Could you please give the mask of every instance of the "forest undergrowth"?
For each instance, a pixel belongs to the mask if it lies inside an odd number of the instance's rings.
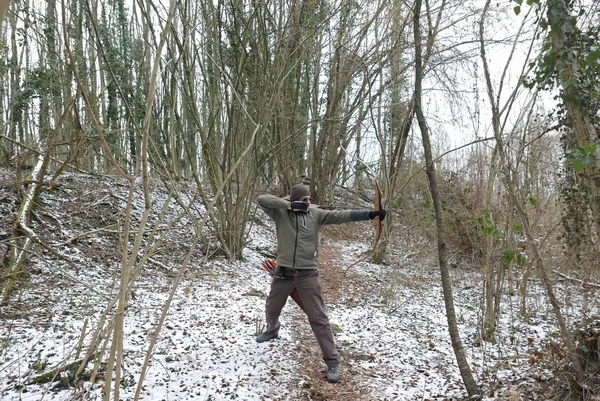
[[[424,230],[431,229],[417,214],[407,211],[394,217],[398,225],[388,244],[388,257],[385,265],[360,264],[347,268],[368,251],[373,228],[367,223],[324,228],[321,240],[321,277],[326,301],[342,359],[342,381],[337,387],[324,381],[325,367],[305,317],[297,307],[286,306],[288,336],[271,344],[249,362],[260,372],[263,355],[293,362],[291,367],[284,362],[270,373],[263,399],[326,400],[409,400],[416,399],[446,400],[464,397],[447,334],[434,244]],[[84,380],[70,384],[66,370],[54,375],[53,381],[35,383],[36,378],[79,359],[86,346],[84,325],[95,320],[115,287],[120,256],[118,227],[121,217],[125,187],[108,178],[65,175],[51,191],[44,189],[36,205],[31,225],[39,237],[77,265],[75,270],[43,248],[33,248],[10,301],[0,307],[0,378],[3,383],[0,396],[27,399],[62,399],[43,394],[99,395],[103,378],[101,363],[93,386]],[[572,386],[571,373],[545,294],[535,274],[531,274],[526,300],[527,314],[522,314],[518,282],[512,295],[505,287],[494,343],[480,340],[482,274],[474,260],[460,259],[451,271],[462,337],[473,367],[487,399],[528,400],[600,400],[598,286],[576,280],[577,271],[553,276],[560,300],[586,366],[586,379]],[[216,255],[212,262],[202,263],[206,250],[199,247],[194,257],[198,259],[185,278],[172,315],[184,314],[196,298],[199,304],[215,304],[216,311],[223,308],[212,293],[225,283],[247,282],[246,293],[232,297],[251,303],[253,309],[226,313],[217,320],[195,315],[166,324],[166,339],[157,350],[157,361],[170,371],[166,389],[184,399],[253,399],[248,390],[261,373],[251,372],[242,378],[220,377],[197,373],[200,365],[207,364],[203,352],[205,341],[219,357],[218,364],[229,364],[232,353],[222,350],[241,345],[254,348],[253,337],[262,315],[267,279],[247,276],[258,275],[254,252],[263,246],[272,249],[274,236],[268,220],[258,215],[244,265],[230,263]],[[126,389],[134,385],[143,350],[144,339],[154,328],[152,313],[160,308],[149,297],[164,299],[189,244],[189,226],[184,222],[174,228],[144,268],[144,279],[132,293],[131,310],[147,319],[135,320],[129,336],[128,369],[121,385]],[[12,231],[19,198],[11,171],[3,171],[0,180],[0,251],[3,257],[8,249],[7,237]],[[190,346],[177,345],[180,337],[186,337],[198,326],[220,325],[223,335],[205,339],[196,338]],[[349,192],[339,207],[369,207]],[[157,184],[152,196],[164,200],[165,190]],[[49,349],[58,338],[64,349]],[[145,385],[150,395],[155,384],[152,379]],[[190,370],[190,378],[182,377],[185,370]]]

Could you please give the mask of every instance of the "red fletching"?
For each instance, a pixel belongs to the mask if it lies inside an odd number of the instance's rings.
[[[281,277],[273,275],[277,266],[275,260],[271,259],[266,259],[261,262],[262,268],[269,273],[276,279],[281,279]],[[297,289],[295,287],[290,295],[290,296],[298,305],[304,312],[305,310],[302,300]]]
[[[262,268],[266,271],[270,273],[272,273],[276,268],[276,263],[274,260],[270,259],[265,259],[261,264]]]

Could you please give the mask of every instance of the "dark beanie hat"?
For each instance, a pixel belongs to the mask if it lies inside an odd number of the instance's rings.
[[[292,187],[290,195],[290,201],[296,201],[301,198],[306,196],[310,196],[310,193],[308,189],[305,185],[301,184],[297,184]]]

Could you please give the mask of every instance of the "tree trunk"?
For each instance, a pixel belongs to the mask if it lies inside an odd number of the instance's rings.
[[[0,299],[2,304],[7,303],[12,290],[15,279],[21,272],[23,264],[33,243],[34,234],[29,227],[30,214],[34,206],[34,203],[39,192],[45,171],[44,167],[45,162],[43,153],[40,152],[37,163],[33,170],[29,179],[31,183],[27,188],[24,200],[20,207],[16,217],[16,230],[10,242],[10,249],[7,253],[8,259],[8,267],[6,271],[5,278],[0,289]],[[17,239],[22,236],[21,233],[25,234],[24,240]]]
[[[12,66],[10,70],[10,98],[13,99],[10,113],[8,135],[11,140],[17,141],[17,126],[22,123],[23,113],[23,109],[25,105],[18,101],[17,93],[21,85],[20,80],[20,64],[18,60],[18,49],[16,37],[17,33],[17,12],[10,12],[10,23],[11,57],[10,62]],[[8,145],[9,149],[9,157],[14,156],[16,153],[15,147],[12,143]],[[25,30],[24,39],[27,40],[27,30]],[[16,7],[17,2],[13,2],[13,7]]]
[[[496,328],[496,322],[498,317],[496,313],[496,306],[499,300],[501,294],[496,292],[496,281],[493,257],[496,240],[495,227],[496,223],[493,211],[492,202],[494,183],[496,179],[497,170],[498,146],[496,145],[493,150],[491,158],[489,174],[487,178],[485,220],[489,219],[490,224],[492,224],[491,230],[484,229],[483,233],[485,245],[482,250],[482,256],[484,276],[484,313],[481,331],[482,339],[486,341],[493,341]],[[479,32],[483,50],[484,23],[486,14],[485,9],[479,22]],[[501,265],[500,269],[504,268]]]
[[[599,133],[592,123],[589,111],[585,107],[581,100],[583,95],[576,76],[580,73],[577,58],[572,56],[570,48],[566,46],[567,38],[565,30],[571,29],[575,30],[573,19],[564,0],[548,0],[547,9],[547,16],[551,31],[552,47],[557,59],[558,80],[563,89],[562,98],[567,110],[567,116],[571,124],[576,146],[581,147],[599,142]],[[595,152],[596,157],[595,161],[584,168],[583,173],[583,181],[588,190],[591,199],[590,206],[594,216],[597,234],[600,234],[600,147]]]
[[[448,253],[446,232],[442,207],[442,201],[438,186],[435,167],[432,155],[429,129],[422,108],[422,78],[421,31],[420,22],[421,0],[416,0],[414,10],[415,69],[415,108],[417,119],[422,136],[424,152],[426,161],[426,172],[429,180],[430,190],[433,202],[436,220],[439,265],[440,269],[445,306],[447,316],[449,333],[463,382],[470,397],[479,396],[481,391],[472,374],[460,337],[453,300],[452,285],[448,268]]]

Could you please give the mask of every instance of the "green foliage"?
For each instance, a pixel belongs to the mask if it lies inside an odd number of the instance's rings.
[[[49,93],[50,83],[52,78],[50,73],[46,67],[42,66],[37,66],[27,72],[27,87],[40,95],[44,95]]]
[[[518,4],[513,9],[516,15],[519,15],[521,11],[521,7],[523,3],[523,0],[513,0],[513,1]],[[539,5],[540,1],[541,0],[526,0],[526,4],[528,5],[537,4]]]
[[[122,0],[112,0],[103,5],[99,27],[103,56],[102,61],[104,65],[103,72],[106,76],[107,88],[107,125],[113,129],[118,129],[120,120],[123,116],[125,109],[125,103],[130,104],[135,101],[137,88],[134,84],[133,74],[132,36],[128,22],[128,12]],[[112,18],[112,13],[116,13],[116,18]],[[139,42],[141,50],[144,46]],[[138,120],[144,117],[137,116]],[[134,122],[140,125],[140,121]]]
[[[124,375],[121,379],[120,383],[122,388],[131,388],[135,386],[137,384],[134,377],[131,375]],[[169,357],[166,358],[169,359]]]
[[[593,368],[597,369],[597,365],[600,358],[600,344],[599,340],[600,336],[600,325],[598,322],[598,316],[591,316],[588,318],[575,324],[575,329],[573,334],[577,344],[577,353],[581,356],[582,367],[587,368]]]
[[[2,338],[4,339],[0,340],[0,351],[2,351],[9,348],[12,342],[13,341],[9,338]]]
[[[18,90],[12,100],[11,105],[12,111],[11,116],[13,121],[17,122],[22,120],[25,110],[27,110],[29,103],[32,98],[47,95],[50,91],[50,85],[53,81],[52,76],[49,72],[48,69],[42,66],[37,66],[25,72],[26,74],[26,79],[27,85]]]
[[[503,231],[496,228],[497,224],[493,219],[490,213],[487,212],[478,217],[477,221],[478,225],[477,228],[479,233],[492,237],[495,243],[498,244],[502,241],[499,241],[511,234]],[[511,263],[516,262],[519,267],[524,267],[527,262],[527,255],[523,252],[524,248],[522,245],[515,248],[506,248],[501,251],[501,259],[505,267],[511,266]],[[513,226],[513,230],[516,235],[523,231],[521,223],[515,223]],[[530,203],[533,198],[530,198]]]
[[[504,262],[505,265],[509,265],[515,258],[515,251],[512,249],[505,249],[502,253],[502,258]]]
[[[518,222],[516,223],[514,223],[512,228],[515,233],[519,234],[523,233],[523,228],[522,223]]]
[[[571,0],[549,2],[547,7],[536,7],[537,22],[542,30],[541,34],[544,39],[541,58],[530,64],[531,74],[523,78],[525,85],[530,88],[536,87],[544,90],[559,89],[559,96],[554,98],[560,101],[555,114],[566,128],[572,125],[567,112],[567,106],[596,127],[600,126],[600,45],[600,26],[597,15],[587,14],[595,11]],[[569,254],[576,258],[575,263],[585,249],[590,240],[587,236],[585,225],[589,218],[588,211],[592,200],[586,185],[582,185],[580,172],[596,162],[597,143],[584,144],[576,142],[572,132],[566,131],[561,139],[565,161],[561,177],[561,196],[565,206],[562,214],[563,231],[562,235]]]
[[[517,264],[521,267],[524,267],[528,260],[526,254],[521,253],[517,253],[516,256],[516,260]]]
[[[482,235],[480,229],[485,222],[490,223],[483,216],[482,204],[479,198],[481,193],[479,188],[472,184],[465,181],[460,175],[453,172],[443,173],[439,173],[439,187],[442,194],[443,203],[444,223],[447,228],[447,237],[450,246],[457,250],[456,257],[472,257],[480,254],[480,243]],[[423,203],[423,208],[427,208],[425,218],[433,221],[435,217],[432,212],[433,207],[426,183],[422,187],[422,193],[419,199]],[[408,200],[410,204],[415,204],[413,200]]]
[[[520,5],[516,6],[515,5],[514,10],[515,14],[518,15],[520,14],[521,9]]]
[[[593,144],[589,144],[582,147],[571,150],[566,150],[567,154],[571,156],[571,161],[574,169],[578,172],[580,172],[585,169],[588,165],[593,165],[596,161],[596,157],[595,153],[600,143]]]
[[[545,35],[541,57],[528,65],[533,72],[532,76],[523,76],[523,84],[530,89],[537,87],[543,90],[551,90],[557,87],[560,80],[561,95],[565,104],[561,104],[558,115],[563,117],[566,113],[566,102],[576,106],[583,115],[589,116],[596,125],[600,122],[598,114],[600,107],[599,87],[597,83],[600,77],[600,25],[587,27],[585,30],[579,26],[579,21],[589,18],[583,8],[575,13],[572,2],[567,2],[567,9],[553,8],[548,11],[547,18],[539,14],[537,20]],[[551,29],[565,35],[565,42],[562,49],[557,49],[553,46]],[[536,11],[540,14],[542,9],[538,7]],[[515,1],[520,5],[522,1]],[[527,2],[530,4],[539,2]],[[571,70],[576,72],[570,74]]]
[[[583,345],[579,347],[576,349],[582,353],[586,354],[590,352],[590,348],[585,345]]]
[[[12,112],[11,114],[12,120],[16,122],[21,121],[24,111],[27,109],[29,100],[33,96],[34,92],[32,88],[25,88],[18,91],[12,101],[11,108],[12,106]]]
[[[487,212],[477,218],[477,228],[478,232],[491,236],[497,237],[503,234],[502,232],[496,228],[496,224],[491,215],[490,212]]]

